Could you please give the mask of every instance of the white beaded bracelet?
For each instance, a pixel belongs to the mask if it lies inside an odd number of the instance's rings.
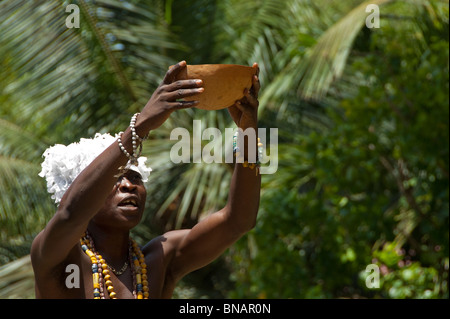
[[[124,147],[122,143],[121,139],[123,132],[120,132],[119,134],[118,141],[117,139],[120,148],[123,153],[131,160],[131,156],[128,152]]]
[[[133,151],[131,155],[125,148],[122,143],[121,137],[122,137],[123,132],[119,132],[118,143],[121,150],[129,159],[129,165],[137,165],[138,163],[137,159],[140,157],[142,150],[142,142],[146,139],[148,135],[147,135],[143,138],[141,138],[137,135],[135,127],[136,122],[137,118],[140,113],[135,113],[137,114],[134,114],[130,121],[130,127],[132,135],[132,147]],[[138,142],[139,144],[139,152],[137,152],[138,146]]]

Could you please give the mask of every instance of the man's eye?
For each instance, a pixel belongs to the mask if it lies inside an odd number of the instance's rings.
[[[134,174],[134,175],[130,177],[133,181],[138,182],[142,182],[142,178],[140,174]]]
[[[142,181],[142,176],[138,173],[133,173],[135,174],[130,173],[122,175],[118,178],[117,183],[121,183],[123,179],[124,178],[128,179],[130,182],[138,184],[140,183],[144,183]]]

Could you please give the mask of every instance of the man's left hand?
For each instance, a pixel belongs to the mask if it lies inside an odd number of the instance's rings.
[[[256,74],[252,79],[252,88],[244,90],[244,97],[241,99],[235,102],[235,104],[228,108],[228,110],[232,118],[239,128],[243,130],[251,127],[252,128],[257,129],[257,116],[259,103],[258,96],[260,88],[259,75],[259,67],[257,63],[254,63],[252,67],[257,69]]]

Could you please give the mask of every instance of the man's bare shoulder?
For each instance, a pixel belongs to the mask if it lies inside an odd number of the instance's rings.
[[[181,230],[175,230],[167,232],[160,236],[156,237],[147,243],[142,249],[143,254],[147,256],[148,255],[160,255],[160,257],[169,257],[175,250],[186,235],[191,229],[183,229]]]
[[[55,266],[52,267],[46,260],[42,252],[43,239],[45,228],[35,237],[32,243],[30,253],[31,261],[34,273],[36,278],[46,277],[46,275],[52,271]]]
[[[82,273],[84,268],[82,264],[86,262],[83,258],[81,247],[74,246],[65,260],[57,265],[48,265],[43,257],[39,253],[39,248],[40,236],[38,235],[33,242],[31,250],[31,257],[32,265],[35,277],[36,298],[49,298],[53,299],[64,298],[84,298],[83,279],[82,281],[83,275]],[[69,275],[76,275],[79,285],[81,289],[73,289],[67,286],[67,282]]]

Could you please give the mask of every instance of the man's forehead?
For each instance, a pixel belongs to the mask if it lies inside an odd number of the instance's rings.
[[[134,170],[130,169],[128,169],[124,171],[118,176],[120,180],[121,177],[140,177],[138,178],[142,179],[142,175],[138,172]]]

